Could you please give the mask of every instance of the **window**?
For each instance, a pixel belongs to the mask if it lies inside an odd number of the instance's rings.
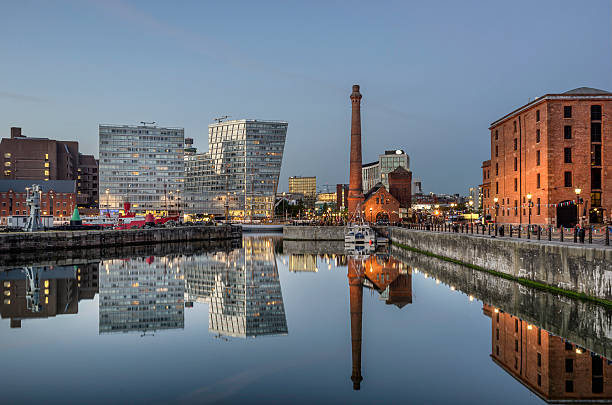
[[[49,162],[45,162],[44,165],[45,168],[49,168],[50,166]]]
[[[497,176],[499,173],[498,167],[498,163],[496,163],[495,166],[495,175]]]
[[[591,165],[594,166],[601,166],[601,144],[592,144],[591,147]]]
[[[564,163],[572,163],[571,150],[571,148],[564,148]]]
[[[571,118],[572,116],[572,106],[564,106],[564,118]]]
[[[515,192],[518,191],[518,185],[517,178],[514,178],[514,190]]]
[[[566,351],[570,351],[573,350],[573,345],[569,342],[565,342],[565,349]]]
[[[573,359],[569,358],[566,358],[565,361],[565,372],[568,373],[572,373],[573,371]]]
[[[540,120],[540,110],[536,110],[536,122],[539,122]]]
[[[572,137],[572,127],[569,125],[565,125],[564,128],[564,139],[571,139]]]
[[[518,352],[519,350],[518,340],[516,338],[515,340],[515,352]]]
[[[518,319],[515,319],[515,332],[518,332]]]
[[[540,141],[540,129],[537,129],[536,132],[536,143],[539,143]]]
[[[591,142],[601,142],[601,123],[591,123]]]
[[[536,176],[536,187],[538,190],[541,186],[541,176],[539,172]]]
[[[572,187],[572,173],[571,171],[568,171],[564,172],[564,187]]]
[[[514,157],[514,171],[517,171],[518,169],[518,162],[517,157]]]
[[[515,363],[514,365],[515,369],[518,369],[518,360],[515,356]]]
[[[601,207],[601,192],[592,192],[591,195],[591,207]]]
[[[514,216],[517,216],[518,212],[518,201],[516,200],[514,200]]]
[[[536,153],[536,165],[539,166],[540,164],[540,150],[537,150]]]
[[[541,202],[540,198],[537,198],[536,215],[540,215],[541,213]]]
[[[5,167],[9,167],[11,166],[11,162],[10,161],[6,161],[4,164]]]
[[[537,344],[540,345],[541,345],[541,330],[542,329],[538,328],[537,333]],[[539,198],[538,200],[538,205],[539,203]]]
[[[496,194],[500,193],[499,192],[498,182],[496,182]]]
[[[499,328],[496,328],[496,340],[499,340]]]
[[[517,132],[517,124],[516,119],[513,123],[514,132]]]
[[[541,375],[539,374],[537,374],[537,382],[538,386],[541,386]]]
[[[498,130],[495,130],[495,140],[498,140]]]
[[[495,157],[498,157],[498,145],[495,145]]]
[[[11,157],[11,153],[4,153],[4,158],[10,158]]]
[[[500,352],[499,351],[499,346],[496,346],[496,353],[498,357],[499,355]]]
[[[541,366],[542,362],[541,359],[542,361],[541,355],[540,353],[537,353],[537,367],[540,368]]]
[[[601,169],[599,168],[592,168],[591,171],[591,189],[594,189],[599,190],[602,188],[601,185]]]
[[[602,117],[602,109],[601,105],[592,105],[591,108],[591,120],[594,121],[601,121]]]
[[[513,148],[516,152],[517,148],[517,138],[514,138],[513,143]]]
[[[49,159],[49,155],[47,154],[45,154],[45,160],[48,160]]]
[[[566,380],[565,383],[565,391],[568,392],[573,392],[574,390],[573,384],[573,380]]]

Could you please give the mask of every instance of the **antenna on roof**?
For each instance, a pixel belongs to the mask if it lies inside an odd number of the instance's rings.
[[[149,122],[141,121],[140,123],[144,125],[144,126],[149,125],[155,125],[156,122]]]
[[[226,116],[217,117],[213,119],[216,123],[220,123],[227,119],[228,118],[232,117],[231,116],[225,115]]]

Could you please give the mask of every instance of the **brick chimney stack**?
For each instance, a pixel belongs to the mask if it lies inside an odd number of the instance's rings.
[[[11,138],[19,138],[23,136],[22,133],[22,129],[18,127],[11,127],[10,132],[11,130]]]
[[[362,190],[362,162],[361,139],[361,129],[360,104],[362,97],[359,85],[353,85],[352,92],[350,96],[352,107],[351,138],[350,149],[350,171],[348,201],[348,210],[349,218],[354,217],[359,204],[363,202],[364,198]]]

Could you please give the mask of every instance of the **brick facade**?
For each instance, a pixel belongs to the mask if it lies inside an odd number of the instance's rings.
[[[389,193],[383,185],[379,183],[379,185],[374,187],[365,197],[365,200],[362,206],[362,212],[366,221],[377,222],[386,219],[391,223],[399,222],[400,203],[394,196]]]
[[[612,167],[612,125],[612,93],[594,89],[582,88],[560,94],[547,94],[516,110],[495,122],[490,127],[491,151],[490,168],[483,163],[483,188],[489,187],[489,192],[484,197],[483,211],[500,223],[523,224],[549,224],[571,226],[577,224],[576,188],[580,188],[582,201],[580,211],[583,223],[596,222],[609,222],[612,206],[612,179],[609,174]],[[532,196],[530,218],[528,195]],[[493,198],[498,198],[497,207]]]
[[[411,207],[412,189],[412,172],[400,166],[388,174],[389,191],[399,202],[401,208],[407,209]]]

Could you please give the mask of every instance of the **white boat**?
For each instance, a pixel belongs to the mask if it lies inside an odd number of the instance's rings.
[[[376,245],[376,235],[373,229],[368,225],[364,223],[353,223],[348,225],[345,230],[345,243],[350,244],[363,244]]]

